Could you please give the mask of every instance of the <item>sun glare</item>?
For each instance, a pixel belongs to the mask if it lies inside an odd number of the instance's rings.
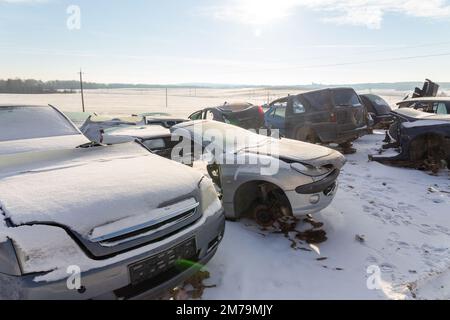
[[[274,21],[284,18],[290,14],[290,10],[293,6],[296,0],[286,0],[282,1],[270,0],[245,0],[243,1],[239,1],[237,11],[239,16],[238,18],[243,22],[257,26],[261,26],[266,25]]]

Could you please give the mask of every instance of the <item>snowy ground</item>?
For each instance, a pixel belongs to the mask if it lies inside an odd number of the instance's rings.
[[[442,172],[438,177],[410,169],[389,167],[375,162],[367,162],[368,153],[376,153],[382,144],[383,134],[378,134],[363,137],[356,142],[357,154],[348,156],[348,162],[340,177],[340,190],[331,206],[313,217],[323,223],[329,240],[319,245],[320,255],[315,251],[293,250],[284,235],[264,232],[248,221],[228,222],[225,237],[215,257],[206,267],[212,277],[205,282],[218,287],[205,290],[203,299],[428,299],[450,299],[450,180],[448,172]],[[376,290],[368,290],[368,284],[380,284]],[[379,269],[381,282],[374,281]],[[357,241],[356,235],[363,236],[365,242]],[[304,250],[312,249],[305,243]]]

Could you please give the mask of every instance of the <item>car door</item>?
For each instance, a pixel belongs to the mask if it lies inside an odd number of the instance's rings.
[[[306,132],[310,130],[308,124],[310,122],[308,119],[310,115],[307,111],[308,109],[307,102],[299,95],[295,96],[290,96],[288,100],[286,112],[285,128],[286,134],[289,138],[293,138],[299,140],[304,140],[307,134]],[[303,132],[299,135],[299,130]]]
[[[286,117],[287,101],[282,101],[278,102],[275,102],[271,107],[267,114],[266,121],[266,125],[272,130],[279,130],[279,132],[281,136],[285,136],[286,134]]]

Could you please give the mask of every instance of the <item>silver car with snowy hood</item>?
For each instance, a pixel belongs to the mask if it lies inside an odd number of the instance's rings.
[[[270,226],[281,217],[288,216],[300,216],[315,213],[327,207],[334,198],[337,188],[337,179],[346,160],[342,154],[329,148],[289,139],[278,139],[254,133],[235,126],[215,121],[205,120],[181,123],[171,128],[173,137],[191,141],[194,148],[191,153],[184,151],[185,154],[192,154],[194,158],[199,158],[198,151],[201,151],[200,157],[207,158],[208,172],[220,189],[223,204],[227,218],[238,219],[246,215],[253,217],[260,225]]]
[[[48,106],[0,106],[0,299],[119,299],[153,297],[180,284],[210,260],[215,253],[223,235],[224,227],[223,210],[211,180],[195,170],[150,153],[142,146],[134,142],[108,146],[91,143],[58,109]]]

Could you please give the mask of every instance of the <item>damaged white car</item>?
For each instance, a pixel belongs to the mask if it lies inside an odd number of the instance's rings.
[[[58,110],[50,106],[0,106],[0,299],[115,299],[151,297],[176,286],[198,270],[197,264],[205,264],[215,253],[224,233],[223,210],[211,180],[194,170],[150,153],[142,146],[136,143],[107,146],[92,143]]]

